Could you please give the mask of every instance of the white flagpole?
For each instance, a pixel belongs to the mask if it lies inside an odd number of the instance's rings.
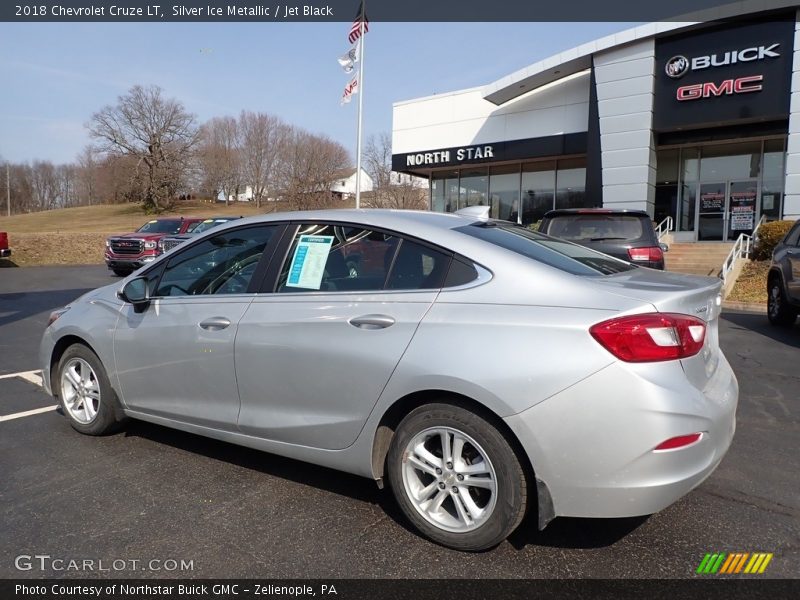
[[[356,183],[356,209],[360,209],[361,183],[361,165],[362,143],[362,121],[364,86],[364,63],[365,59],[364,50],[364,41],[365,37],[364,26],[364,21],[366,16],[364,0],[362,4],[361,20],[359,26],[360,31],[359,44],[359,49],[358,106],[357,135],[357,160]]]

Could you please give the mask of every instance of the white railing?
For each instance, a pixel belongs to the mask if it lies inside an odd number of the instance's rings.
[[[674,222],[672,217],[668,216],[663,220],[655,227],[655,231],[659,240],[669,232],[674,230]]]
[[[736,240],[731,250],[723,263],[720,275],[723,281],[726,282],[728,277],[735,267],[737,260],[748,256],[751,248],[752,238],[750,235],[742,233]]]
[[[750,235],[741,233],[735,242],[733,247],[723,263],[720,275],[725,283],[728,277],[735,267],[737,261],[741,258],[748,258],[754,248],[754,242],[758,229],[765,222],[766,218],[763,214]]]

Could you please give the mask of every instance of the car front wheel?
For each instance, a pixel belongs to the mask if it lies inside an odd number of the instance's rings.
[[[74,344],[65,351],[59,362],[54,387],[57,391],[62,410],[69,420],[72,427],[82,433],[90,435],[102,435],[113,432],[121,425],[115,414],[116,396],[100,360],[89,348],[81,344]]]
[[[514,450],[501,432],[487,420],[465,408],[443,403],[424,405],[409,413],[400,424],[392,441],[388,458],[388,472],[392,490],[401,509],[412,524],[428,538],[442,545],[459,550],[478,551],[493,547],[501,542],[516,529],[525,514],[527,502],[527,482],[524,469]]]
[[[798,311],[788,303],[779,277],[773,277],[769,279],[768,292],[768,305],[767,309],[769,321],[774,325],[785,326],[789,326],[793,325],[797,317]]]

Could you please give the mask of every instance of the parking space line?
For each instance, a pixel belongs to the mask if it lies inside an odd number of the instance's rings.
[[[59,405],[54,405],[48,407],[40,408],[22,412],[16,413],[10,415],[0,416],[0,422],[2,422],[25,417],[39,414],[52,411],[57,409]]]
[[[41,370],[32,370],[30,371],[26,371],[1,375],[0,376],[0,380],[5,379],[14,378],[18,377],[24,379],[41,387],[42,385],[42,381]]]

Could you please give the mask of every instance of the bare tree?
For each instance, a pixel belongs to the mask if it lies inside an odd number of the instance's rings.
[[[280,187],[284,198],[292,203],[297,210],[304,210],[329,206],[332,201],[331,185],[335,178],[335,173],[347,167],[350,163],[350,157],[347,151],[342,145],[326,136],[315,135],[301,129],[293,128],[287,134],[285,149],[281,154],[279,170]]]
[[[101,150],[109,154],[122,154],[136,159],[137,170],[143,170],[144,194],[142,200],[145,210],[158,212],[170,206],[181,185],[182,177],[191,156],[191,152],[198,139],[198,130],[194,116],[188,113],[179,101],[163,97],[161,88],[157,86],[144,87],[136,85],[120,98],[115,106],[108,106],[94,114],[87,126],[91,135],[99,141]]]
[[[99,167],[95,149],[90,145],[86,145],[77,158],[77,168],[76,177],[78,204],[92,205],[97,203],[97,183]]]
[[[276,178],[276,169],[279,155],[284,148],[290,129],[277,117],[268,114],[243,111],[239,119],[239,126],[241,133],[242,174],[246,183],[252,186],[253,197],[259,209],[263,198],[268,198],[270,193],[274,190]]]
[[[422,209],[426,208],[427,189],[419,184],[419,180],[407,175],[393,172],[391,164],[392,153],[391,146],[391,137],[389,133],[384,132],[376,136],[370,136],[365,147],[364,156],[365,169],[373,180],[373,193],[364,199],[364,206],[376,208],[411,209]]]
[[[241,183],[242,173],[239,125],[234,117],[218,117],[212,119],[202,126],[198,153],[199,163],[202,174],[203,186],[209,191],[214,199],[222,192],[227,206],[231,196],[237,194]]]

